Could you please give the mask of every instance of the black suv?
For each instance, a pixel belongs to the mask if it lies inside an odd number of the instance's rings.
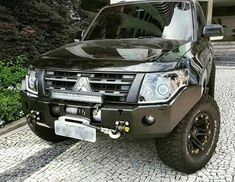
[[[103,8],[82,36],[81,41],[70,44],[44,54],[31,62],[30,69],[23,83],[22,90],[23,103],[27,117],[28,125],[35,134],[48,141],[57,142],[69,138],[74,138],[92,142],[96,142],[96,131],[101,132],[116,140],[120,137],[145,138],[156,138],[156,147],[160,157],[164,162],[174,169],[188,173],[193,173],[206,165],[215,150],[219,135],[220,127],[220,115],[218,106],[214,100],[215,70],[215,65],[213,61],[213,51],[209,37],[223,36],[223,28],[218,25],[206,25],[204,14],[199,4],[192,0],[162,0],[158,1],[121,2]]]

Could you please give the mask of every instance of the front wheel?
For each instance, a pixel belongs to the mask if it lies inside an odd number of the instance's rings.
[[[193,173],[202,168],[206,165],[211,158],[215,150],[218,141],[220,128],[220,116],[219,109],[216,103],[211,96],[203,96],[201,99],[185,117],[181,122],[172,132],[168,137],[161,139],[157,139],[156,146],[160,159],[169,166],[179,171],[186,173]]]

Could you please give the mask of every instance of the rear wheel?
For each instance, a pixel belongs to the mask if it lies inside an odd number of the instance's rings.
[[[202,98],[193,108],[173,131],[168,137],[161,139],[157,139],[156,146],[160,159],[169,166],[179,171],[186,173],[193,173],[202,168],[207,164],[215,150],[217,142],[219,137],[220,125],[220,116],[218,107],[215,101],[209,96],[203,96]]]

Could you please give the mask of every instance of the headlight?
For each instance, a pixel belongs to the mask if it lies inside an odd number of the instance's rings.
[[[37,72],[38,74],[37,70],[30,70],[29,69],[28,74],[26,77],[26,81],[27,91],[28,91],[34,94],[38,94],[38,81]]]
[[[139,97],[139,103],[156,103],[165,102],[171,99],[174,94],[181,88],[187,85],[188,85],[189,76],[189,72],[185,69],[186,70],[179,70],[170,72],[162,73],[154,73],[146,74],[142,85]]]

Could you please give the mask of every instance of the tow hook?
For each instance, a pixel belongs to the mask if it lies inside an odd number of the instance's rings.
[[[115,139],[117,139],[121,137],[122,133],[128,133],[130,130],[130,125],[128,121],[117,121],[115,122],[116,128],[116,130],[106,129],[108,128],[102,128],[101,126],[100,130],[102,133],[107,134],[108,134],[110,138]]]
[[[100,131],[105,134],[109,135],[109,137],[113,139],[117,139],[121,137],[121,133],[119,131],[115,130],[113,130],[105,128],[100,128]]]

